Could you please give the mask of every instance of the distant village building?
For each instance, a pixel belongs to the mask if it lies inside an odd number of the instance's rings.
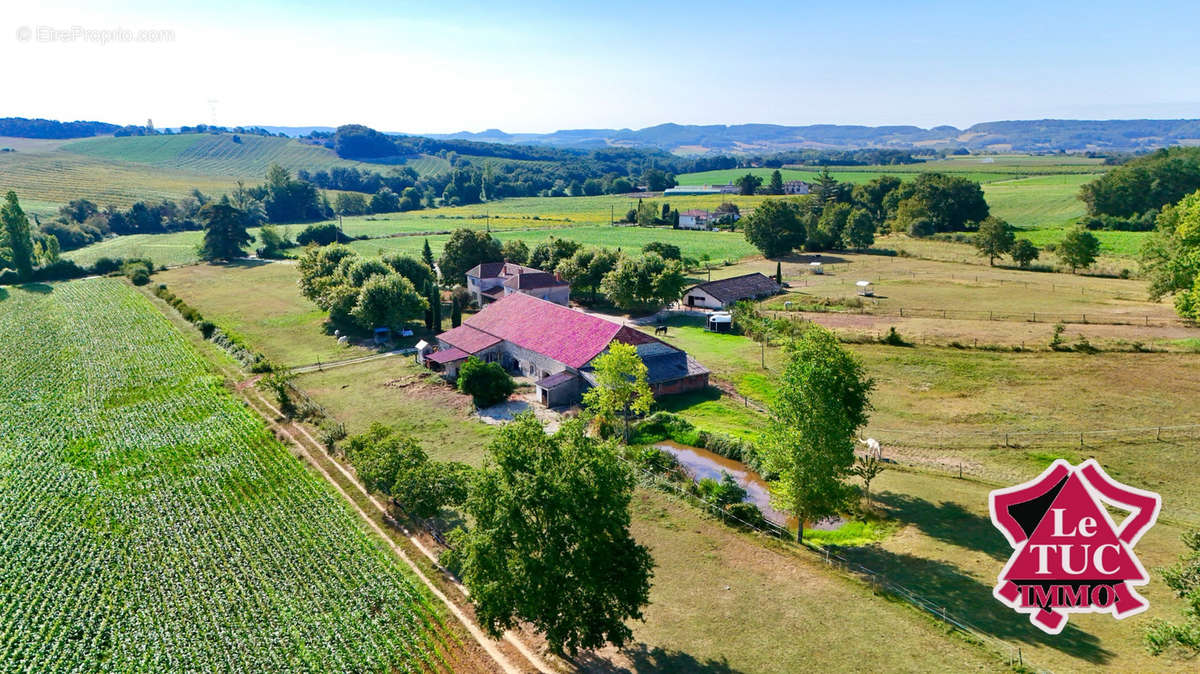
[[[724,309],[741,300],[757,299],[781,293],[781,286],[768,276],[756,272],[752,273],[705,283],[694,286],[685,292],[683,302],[689,307],[713,309]]]
[[[569,302],[570,294],[570,285],[555,274],[533,268],[506,262],[496,262],[477,265],[466,273],[467,281],[467,288],[476,304],[482,308],[487,304],[514,293],[520,293],[566,306]]]
[[[663,190],[663,196],[698,195],[710,195],[721,194],[722,190],[718,187],[714,187],[706,185],[682,185]]]
[[[679,222],[678,226],[682,229],[701,230],[706,230],[710,229],[710,224],[713,218],[709,211],[696,209],[692,209],[680,213]]]
[[[811,189],[811,185],[803,180],[790,180],[784,182],[784,193],[791,195],[802,195],[809,194]]]
[[[456,378],[461,364],[472,355],[486,362],[500,363],[506,369],[535,379],[538,401],[550,407],[576,403],[584,391],[595,385],[593,361],[615,341],[633,345],[647,367],[650,386],[655,397],[705,388],[708,384],[709,371],[683,351],[639,330],[608,320],[523,294],[510,294],[491,304],[456,327],[437,336],[436,347],[426,344],[417,354],[418,361],[452,379]]]

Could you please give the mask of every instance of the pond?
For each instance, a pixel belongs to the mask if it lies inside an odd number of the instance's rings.
[[[767,482],[757,473],[740,462],[724,457],[704,449],[684,445],[669,441],[663,441],[655,444],[656,448],[668,453],[697,481],[706,478],[721,481],[723,472],[730,474],[747,493],[745,502],[752,503],[758,507],[766,519],[780,526],[795,528],[795,520],[771,507]]]
[[[706,478],[721,481],[723,473],[728,473],[748,493],[744,501],[756,505],[767,520],[794,533],[797,526],[797,519],[771,507],[768,483],[757,473],[738,461],[727,458],[707,450],[665,440],[654,444],[656,448],[668,453],[697,481]],[[838,529],[846,520],[836,516],[807,525],[804,529],[831,530]]]

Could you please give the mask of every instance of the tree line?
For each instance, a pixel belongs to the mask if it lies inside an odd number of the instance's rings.
[[[923,173],[907,183],[894,176],[881,176],[858,186],[837,181],[825,169],[811,188],[810,194],[795,199],[766,201],[740,221],[747,240],[769,258],[785,255],[794,250],[821,251],[866,248],[873,244],[875,234],[890,231],[906,233],[913,236],[929,236],[936,233],[973,230],[989,216],[989,210],[979,184],[964,178],[937,173]],[[781,190],[781,177],[772,176],[771,190]],[[749,175],[747,182],[757,184],[762,179]]]

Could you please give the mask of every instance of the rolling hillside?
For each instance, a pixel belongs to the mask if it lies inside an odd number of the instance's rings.
[[[329,149],[287,138],[241,135],[236,143],[233,134],[180,134],[152,136],[100,137],[71,141],[0,137],[0,147],[14,150],[0,153],[0,192],[15,189],[33,213],[51,215],[60,205],[77,198],[87,198],[99,204],[126,207],[138,200],[180,199],[194,188],[208,194],[220,194],[231,190],[239,179],[252,183],[260,182],[270,164],[277,163],[294,172],[303,169],[314,171],[345,165],[384,173],[392,166],[340,159]],[[424,156],[405,162],[420,174],[439,173],[449,169],[449,162],[440,157]]]

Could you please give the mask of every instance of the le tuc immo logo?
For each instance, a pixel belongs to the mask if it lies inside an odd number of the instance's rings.
[[[1037,478],[1023,484],[990,492],[989,500],[992,522],[1004,534],[1014,551],[998,577],[993,594],[999,600],[1019,613],[1028,614],[1032,623],[1049,634],[1058,634],[1065,628],[1069,613],[1111,613],[1117,620],[1146,610],[1150,604],[1132,588],[1147,584],[1149,576],[1133,551],[1134,545],[1154,523],[1162,505],[1158,494],[1126,486],[1114,480],[1092,459],[1075,466],[1059,458]],[[1115,522],[1106,505],[1119,512],[1120,522]]]

